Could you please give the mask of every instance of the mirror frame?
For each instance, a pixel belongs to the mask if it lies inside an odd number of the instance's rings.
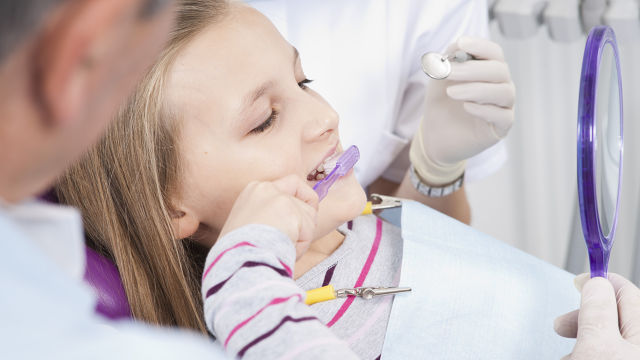
[[[618,47],[613,29],[608,26],[597,26],[590,31],[587,40],[583,59],[579,99],[577,136],[577,159],[578,193],[582,228],[588,250],[591,270],[591,277],[607,277],[609,257],[617,224],[620,198],[623,162],[623,108],[622,85]],[[597,199],[596,172],[596,144],[597,140],[596,125],[596,94],[602,53],[606,45],[611,45],[613,49],[614,61],[618,76],[618,85],[620,113],[620,146],[619,153],[620,159],[615,210],[611,227],[608,236],[604,235],[600,221]]]

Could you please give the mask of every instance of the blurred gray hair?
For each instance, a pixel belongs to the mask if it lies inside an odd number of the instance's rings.
[[[68,0],[0,0],[0,64],[5,60],[9,53],[30,35],[39,29],[46,15],[52,11],[55,6],[60,4]],[[168,4],[172,2],[171,0],[145,0],[140,9],[140,17],[144,19],[154,15]]]
[[[42,24],[43,19],[52,9],[56,5],[61,3],[67,0],[0,0],[0,62],[4,61],[8,54],[22,41],[37,30]]]

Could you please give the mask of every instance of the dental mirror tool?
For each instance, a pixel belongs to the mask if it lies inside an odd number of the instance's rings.
[[[425,74],[436,80],[441,80],[447,78],[451,72],[451,65],[450,61],[453,60],[461,63],[475,58],[469,54],[461,50],[460,50],[448,55],[443,55],[436,52],[427,52],[421,57],[422,68]]]
[[[322,180],[315,184],[313,190],[319,195],[319,201],[323,199],[327,194],[329,189],[335,182],[339,178],[347,174],[349,170],[351,170],[360,157],[359,150],[355,145],[352,145],[339,157],[333,170]]]
[[[617,223],[620,199],[623,157],[623,102],[619,55],[614,31],[609,26],[597,26],[592,29],[588,36],[584,52],[580,88],[577,133],[577,163],[578,195],[582,228],[589,255],[591,277],[607,277],[609,257],[614,238]]]

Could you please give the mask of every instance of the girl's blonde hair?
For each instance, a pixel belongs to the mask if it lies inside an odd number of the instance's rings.
[[[172,210],[170,198],[177,194],[180,169],[178,142],[180,133],[179,122],[167,106],[164,92],[166,79],[177,53],[203,29],[223,17],[229,6],[228,1],[214,0],[184,0],[179,2],[175,29],[159,59],[145,76],[98,144],[65,174],[59,181],[55,190],[60,202],[77,207],[82,213],[87,239],[90,245],[112,259],[118,267],[133,315],[137,319],[160,325],[191,328],[206,333],[202,312],[200,281],[206,250],[189,239],[175,240],[171,219]]]

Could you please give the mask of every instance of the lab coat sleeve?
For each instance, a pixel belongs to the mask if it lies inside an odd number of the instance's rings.
[[[128,321],[109,322],[95,313],[96,300],[90,288],[79,282],[63,270],[15,224],[5,218],[0,210],[0,312],[2,319],[0,330],[0,359],[93,359],[104,360],[127,359],[220,359],[227,358],[221,348],[202,337],[189,332],[158,328]],[[62,247],[70,247],[63,233],[48,234]]]
[[[208,255],[203,276],[202,293],[204,301],[204,313],[208,328],[231,356],[266,359],[279,358],[296,358],[325,359],[329,358],[352,359],[357,358],[345,342],[335,336],[316,316],[313,310],[304,303],[305,293],[293,280],[292,271],[295,260],[295,250],[290,240],[286,235],[272,227],[254,224],[240,228],[220,238]]]
[[[406,42],[401,52],[402,75],[405,79],[403,84],[404,90],[395,105],[395,119],[393,133],[410,142],[424,113],[424,100],[426,89],[430,80],[421,70],[420,57],[428,51],[444,52],[448,46],[462,36],[488,37],[488,13],[486,0],[433,1],[412,0],[409,7],[389,7],[394,11],[401,11],[407,14],[396,14],[393,18],[406,18]],[[467,166],[467,180],[486,176],[500,167],[507,157],[503,143],[500,142],[469,160]],[[400,183],[409,166],[408,147],[401,152],[383,174],[383,177]]]

